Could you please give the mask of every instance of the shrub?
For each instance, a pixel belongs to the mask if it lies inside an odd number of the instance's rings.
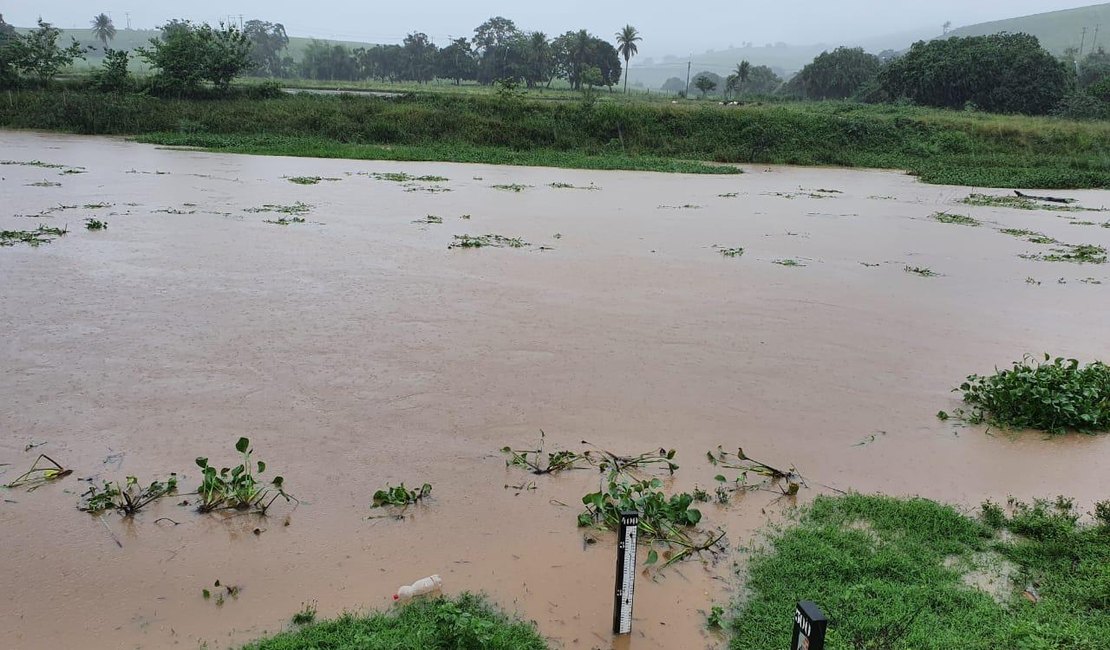
[[[974,408],[967,418],[973,422],[988,422],[993,425],[1020,429],[1029,428],[1055,433],[1073,430],[1088,433],[1110,431],[1110,367],[1097,361],[1082,367],[1076,359],[1051,358],[1046,354],[1043,363],[1028,356],[1021,362],[1014,362],[1012,369],[1002,370],[991,376],[972,375],[956,390],[963,391],[963,400]]]
[[[105,55],[101,69],[93,72],[93,84],[101,90],[115,92],[125,91],[131,89],[133,81],[128,70],[129,56],[128,51],[107,49]]]

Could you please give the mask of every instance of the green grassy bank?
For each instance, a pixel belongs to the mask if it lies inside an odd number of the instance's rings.
[[[0,103],[0,126],[141,137],[142,141],[226,151],[270,154],[456,161],[719,173],[729,170],[680,161],[708,161],[720,163],[775,163],[906,169],[928,182],[980,186],[1044,188],[1110,187],[1110,124],[839,103],[801,103],[723,107],[696,102],[676,105],[604,102],[591,106],[569,102],[542,102],[477,95],[413,94],[398,98],[296,95],[271,99],[169,100],[137,95],[60,90],[13,92]]]
[[[1110,503],[1100,507],[1098,524],[1077,524],[1078,514],[1067,500],[1016,505],[1009,514],[995,504],[986,504],[979,519],[968,518],[952,508],[926,500],[853,495],[845,497],[816,499],[799,523],[773,536],[770,547],[751,559],[746,585],[751,595],[739,604],[732,625],[732,650],[789,647],[790,615],[797,600],[815,600],[831,620],[826,646],[831,650],[870,648],[936,650],[958,648],[970,650],[1002,648],[1095,650],[1110,637]]]

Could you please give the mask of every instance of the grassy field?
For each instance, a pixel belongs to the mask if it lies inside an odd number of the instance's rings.
[[[379,612],[363,617],[347,615],[337,619],[314,624],[250,644],[243,650],[303,650],[307,649],[348,650],[545,650],[548,646],[532,625],[508,618],[480,597],[465,594],[455,599],[416,600],[391,612]]]
[[[1110,632],[1110,511],[1099,524],[1077,524],[1078,514],[1067,500],[1014,505],[1009,515],[998,505],[985,504],[980,520],[927,500],[854,495],[836,498],[819,497],[796,525],[774,535],[768,548],[752,558],[746,585],[750,595],[737,605],[731,625],[733,650],[784,648],[789,645],[789,614],[798,600],[816,601],[831,621],[827,642],[830,650],[866,648],[915,649],[1092,649],[1101,647]]]
[[[412,93],[397,98],[299,95],[271,99],[165,100],[142,95],[119,95],[63,90],[12,92],[0,106],[0,126],[100,134],[139,136],[142,141],[223,151],[268,154],[481,162],[672,171],[735,172],[685,161],[725,163],[773,163],[905,169],[929,182],[986,187],[1060,188],[1110,187],[1110,124],[839,102],[753,104],[732,108],[708,102],[661,103],[607,101],[588,106],[579,101],[537,102],[528,97],[507,99],[492,94]]]
[[[962,37],[994,34],[1002,32],[1031,34],[1037,37],[1044,48],[1055,54],[1060,55],[1069,47],[1079,48],[1083,40],[1083,29],[1087,29],[1085,53],[1090,52],[1096,26],[1101,24],[1104,30],[1110,23],[1110,3],[1102,3],[1089,6],[983,23],[958,28],[949,32],[949,36]],[[1105,41],[1101,39],[1103,46]]]

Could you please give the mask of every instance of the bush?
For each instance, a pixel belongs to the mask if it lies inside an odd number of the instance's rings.
[[[818,100],[831,99],[843,99],[855,96],[874,78],[881,68],[881,63],[878,57],[867,53],[861,48],[851,48],[841,47],[831,52],[824,52],[803,68],[784,88],[784,93],[795,96]]]
[[[1004,34],[944,39],[915,43],[908,53],[892,61],[879,75],[880,86],[892,97],[905,96],[922,105],[959,109],[971,103],[983,111],[1003,113],[1047,114],[1058,105],[1073,81],[1067,66],[1041,47],[1036,37],[1026,34]]]
[[[256,85],[253,85],[248,88],[246,93],[248,98],[254,100],[273,99],[277,99],[284,96],[283,86],[279,82],[271,81],[267,81]]]
[[[1110,367],[1098,361],[1081,367],[1076,359],[1052,359],[1046,354],[1043,364],[1028,356],[1021,362],[1014,362],[1012,369],[1002,370],[989,377],[972,375],[957,389],[963,392],[963,400],[974,408],[967,418],[973,422],[988,422],[992,425],[1020,429],[1032,428],[1057,434],[1070,430],[1090,433],[1110,431]]]
[[[183,96],[195,93],[204,82],[210,82],[218,91],[225,92],[229,89],[231,80],[250,67],[251,41],[236,26],[221,26],[217,29],[205,24],[196,27],[187,21],[173,21],[164,27],[161,38],[151,38],[149,48],[137,48],[139,55],[158,71],[154,78],[152,87],[155,92],[168,95]]]
[[[1110,113],[1110,106],[1105,102],[1094,96],[1085,92],[1074,92],[1065,96],[1053,111],[1054,115],[1061,117],[1080,120],[1105,119]]]
[[[93,72],[93,83],[99,90],[117,92],[129,90],[133,85],[133,81],[128,70],[129,56],[127,51],[107,49],[105,55],[101,69]]]

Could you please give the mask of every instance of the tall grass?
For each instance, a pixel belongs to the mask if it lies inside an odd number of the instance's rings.
[[[59,130],[92,134],[145,135],[148,141],[250,152],[344,156],[353,151],[349,146],[382,145],[409,147],[410,158],[471,160],[480,149],[485,159],[540,164],[546,155],[554,164],[576,166],[592,156],[627,162],[638,157],[730,163],[775,163],[905,169],[929,182],[979,186],[1048,188],[1110,187],[1110,125],[1039,118],[1005,117],[888,106],[869,106],[846,103],[802,103],[725,107],[706,105],[601,102],[589,107],[579,102],[541,102],[476,95],[412,94],[396,98],[300,95],[272,99],[168,100],[139,95],[116,95],[66,90],[14,92],[0,103],[0,126]],[[361,152],[366,157],[391,157],[381,146]]]

